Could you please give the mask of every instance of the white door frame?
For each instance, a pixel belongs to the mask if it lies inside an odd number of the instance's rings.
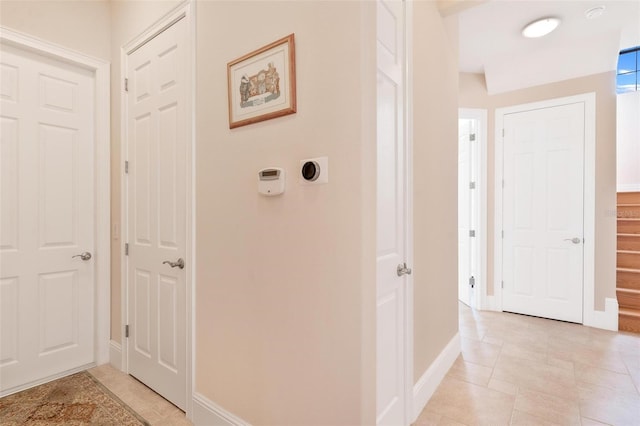
[[[99,365],[109,362],[110,318],[110,63],[44,40],[0,26],[0,39],[3,43],[71,64],[88,70],[94,74],[95,82],[95,127],[94,131],[95,149],[95,158],[94,162],[96,198],[95,213],[95,299],[94,364]]]
[[[473,196],[475,203],[478,207],[474,212],[474,223],[476,223],[476,237],[471,247],[476,253],[476,257],[478,260],[478,276],[475,285],[474,295],[475,295],[474,305],[478,310],[486,309],[487,303],[486,299],[487,277],[487,127],[487,109],[481,109],[459,108],[459,119],[477,119],[479,124],[476,136],[477,149],[473,153],[471,157],[471,162],[477,171],[475,191]]]
[[[413,233],[414,225],[413,208],[413,124],[414,120],[413,107],[413,1],[404,1],[404,27],[405,65],[404,76],[405,82],[404,86],[405,130],[405,155],[404,164],[406,197],[405,198],[405,257],[408,265],[414,266],[414,237]],[[415,406],[414,395],[414,285],[413,275],[407,275],[405,294],[405,361],[405,419],[413,423],[418,418],[414,416]]]
[[[495,116],[495,188],[494,267],[494,294],[491,309],[502,311],[502,301],[503,241],[502,237],[503,221],[503,162],[504,140],[502,130],[504,115],[509,114],[553,107],[577,103],[584,103],[585,111],[584,182],[584,247],[583,270],[583,325],[600,327],[602,312],[598,313],[594,308],[595,286],[595,162],[596,136],[595,130],[596,116],[596,93],[587,93],[578,95],[496,109]]]
[[[186,416],[191,419],[193,408],[193,391],[195,383],[194,371],[195,343],[194,329],[195,319],[195,308],[193,295],[195,294],[195,246],[194,219],[195,209],[195,94],[196,20],[196,1],[186,0],[174,8],[136,37],[121,48],[121,77],[126,75],[128,55],[181,19],[185,19],[188,35],[187,39],[186,88],[186,105],[185,109],[188,137],[186,158],[187,176],[187,199],[191,201],[186,205],[186,277],[185,281],[186,325],[186,390]],[[128,198],[126,178],[124,170],[128,142],[127,129],[127,100],[125,94],[124,76],[121,82],[121,207],[121,242],[121,285],[122,371],[128,372],[128,340],[125,336],[124,327],[128,322],[128,265],[123,246],[128,240]]]

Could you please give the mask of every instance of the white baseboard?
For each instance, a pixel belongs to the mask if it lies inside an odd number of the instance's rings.
[[[456,334],[420,378],[414,386],[413,393],[413,417],[411,423],[414,423],[439,385],[442,380],[461,352],[461,343],[459,333]]]
[[[618,320],[619,308],[617,300],[612,298],[605,298],[605,311],[599,311],[593,310],[585,312],[584,325],[597,328],[614,331],[618,331]]]
[[[211,426],[249,426],[250,424],[224,409],[204,396],[194,391],[193,396],[193,404],[192,421],[194,425]]]
[[[122,347],[120,343],[116,341],[112,340],[109,343],[109,363],[122,372]]]
[[[618,331],[618,303],[616,299],[612,298],[605,298],[605,311],[600,311],[592,310],[584,312],[583,325],[591,327],[614,331]],[[482,308],[482,310],[495,311],[501,312],[502,310],[498,306],[498,300],[496,296],[486,296],[486,304]]]
[[[483,306],[480,307],[479,310],[483,310],[501,312],[502,310],[500,306],[499,305],[499,301],[497,296],[493,295],[494,296],[488,296],[488,295],[484,297],[484,301]]]
[[[636,184],[618,184],[617,187],[617,192],[636,192],[640,191],[640,183]]]

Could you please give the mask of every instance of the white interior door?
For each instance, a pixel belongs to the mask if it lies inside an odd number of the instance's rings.
[[[183,18],[127,56],[128,91],[127,96],[127,155],[128,163],[127,186],[128,201],[127,205],[129,254],[127,260],[129,338],[128,343],[128,369],[130,373],[180,408],[186,408],[186,270],[176,264],[181,260],[186,263],[187,176],[188,124],[186,118],[186,95],[187,25]]]
[[[0,287],[0,392],[6,392],[91,363],[94,359],[94,300],[95,284],[94,257],[84,260],[76,256],[82,253],[94,254],[95,215],[94,204],[94,103],[95,77],[90,71],[2,43],[0,59],[1,138],[0,143],[1,178]]]
[[[463,119],[459,119],[458,144],[458,294],[459,300],[467,305],[471,303],[471,295],[470,278],[472,275],[472,248],[470,231],[473,231],[471,206],[472,200],[470,183],[473,179],[471,170],[472,164],[471,139],[473,134],[475,138],[473,127],[474,121],[470,119]]]
[[[406,138],[404,128],[404,4],[399,1],[378,1],[377,6],[377,182],[377,425],[406,425],[407,381],[406,373],[407,295],[408,275],[398,273],[398,267],[407,261],[407,240],[408,226],[407,213]]]
[[[504,115],[504,128],[503,253],[503,310],[574,322],[582,323],[583,273],[583,252],[585,109],[584,103],[569,104]]]

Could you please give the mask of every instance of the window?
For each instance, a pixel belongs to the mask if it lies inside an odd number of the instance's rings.
[[[638,80],[640,61],[640,46],[633,48],[624,50],[620,52],[617,71],[617,94],[640,90],[640,83]]]

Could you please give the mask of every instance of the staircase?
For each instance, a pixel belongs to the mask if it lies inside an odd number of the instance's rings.
[[[640,333],[640,192],[618,192],[617,197],[617,296],[619,307],[619,330]]]

